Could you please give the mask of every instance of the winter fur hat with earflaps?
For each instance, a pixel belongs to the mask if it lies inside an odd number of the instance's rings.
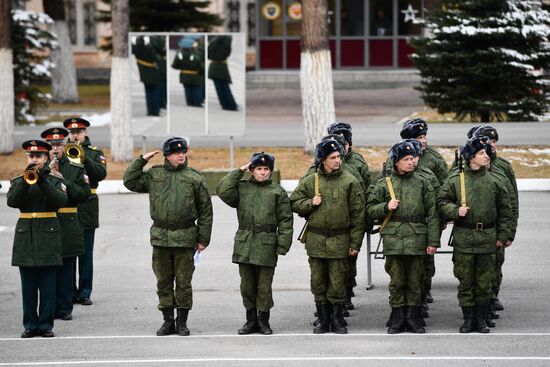
[[[257,167],[264,166],[268,167],[273,172],[274,168],[275,157],[273,155],[263,152],[259,152],[261,153],[254,153],[251,157],[250,162],[249,169],[252,170]]]
[[[473,137],[480,137],[485,136],[492,140],[498,141],[499,138],[497,130],[493,127],[488,125],[483,125],[476,129],[473,134]]]
[[[351,146],[352,144],[352,128],[350,124],[342,122],[336,122],[332,124],[327,128],[327,130],[328,134],[335,135],[339,135],[343,136],[346,142]]]
[[[406,156],[411,155],[416,158],[417,154],[417,151],[414,145],[410,142],[405,141],[401,141],[393,145],[389,151],[388,157],[392,160],[394,164]]]
[[[419,136],[423,135],[427,135],[428,130],[428,126],[424,119],[418,118],[414,118],[416,119],[407,120],[404,125],[400,133],[401,138],[406,139],[413,139]]]
[[[164,156],[167,156],[173,153],[181,151],[185,153],[188,151],[188,143],[186,139],[181,137],[173,137],[168,139],[163,143],[162,148],[162,152]]]
[[[460,153],[467,164],[475,155],[479,151],[485,149],[486,152],[490,157],[491,153],[491,146],[485,142],[487,141],[482,137],[475,137],[468,140],[465,145],[460,148]]]
[[[341,144],[337,140],[333,138],[329,138],[318,143],[315,149],[315,161],[317,165],[321,163],[323,159],[324,159],[331,154],[335,152],[339,152],[342,157],[343,153],[343,148]]]

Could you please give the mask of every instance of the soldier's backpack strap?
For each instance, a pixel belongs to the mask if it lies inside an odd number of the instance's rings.
[[[390,176],[386,176],[386,182],[390,196],[392,200],[397,200],[396,197],[392,182]],[[383,222],[380,227],[380,234],[387,223],[388,223],[393,213],[393,210],[390,210],[384,219]]]

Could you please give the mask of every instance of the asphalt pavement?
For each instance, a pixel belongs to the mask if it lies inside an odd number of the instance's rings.
[[[452,274],[451,254],[436,255],[437,272],[433,282],[434,303],[430,305],[430,316],[427,320],[427,333],[421,336],[409,333],[388,336],[384,325],[389,314],[387,277],[381,260],[373,260],[374,289],[366,291],[366,251],[360,254],[358,283],[353,300],[356,306],[349,319],[348,335],[312,335],[314,303],[309,288],[309,270],[304,247],[296,239],[289,253],[280,259],[274,278],[274,306],[271,322],[275,335],[237,336],[237,330],[244,322],[245,314],[239,291],[238,266],[231,263],[232,243],[237,224],[235,211],[213,196],[214,224],[211,245],[204,253],[194,275],[194,305],[189,317],[190,337],[156,337],[155,332],[162,323],[162,315],[158,310],[148,233],[150,224],[147,195],[100,195],[100,228],[96,231],[93,306],[75,305],[72,321],[56,321],[54,330],[58,337],[51,339],[20,339],[22,317],[19,272],[9,265],[17,211],[7,207],[5,195],[0,195],[0,253],[0,303],[0,365],[139,365],[156,366],[177,365],[224,366],[361,366],[371,363],[376,366],[549,366],[550,324],[548,309],[550,294],[547,239],[550,235],[550,193],[520,192],[520,227],[516,241],[507,251],[501,299],[505,307],[490,334],[458,334],[462,319],[456,296],[457,281]],[[303,222],[295,217],[295,239]],[[446,243],[448,229],[441,242]],[[373,236],[374,245],[379,237]]]

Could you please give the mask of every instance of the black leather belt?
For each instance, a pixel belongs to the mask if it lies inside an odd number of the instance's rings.
[[[424,224],[428,223],[426,217],[414,216],[398,216],[392,215],[394,216],[390,217],[390,221],[393,221],[405,223],[418,223]]]
[[[277,225],[269,224],[240,224],[239,226],[239,230],[249,230],[257,233],[258,232],[275,233],[277,229]]]
[[[335,229],[318,228],[310,226],[308,226],[308,231],[325,236],[326,237],[331,237],[339,235],[348,234],[349,232],[349,228]]]
[[[156,227],[163,229],[172,230],[187,229],[192,227],[196,224],[194,222],[179,224],[167,224],[155,222],[154,221],[153,226]]]
[[[453,225],[462,228],[474,230],[483,230],[490,229],[495,227],[495,223],[484,223],[480,222],[476,223],[469,223],[465,222],[455,221]]]

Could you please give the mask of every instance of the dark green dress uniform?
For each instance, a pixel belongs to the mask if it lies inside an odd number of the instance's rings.
[[[308,228],[305,246],[309,260],[311,275],[311,288],[317,308],[322,327],[326,329],[326,324],[330,319],[329,304],[335,305],[332,311],[332,322],[341,315],[346,297],[346,274],[348,270],[348,263],[349,249],[360,251],[365,230],[365,201],[364,192],[359,181],[350,173],[341,167],[330,173],[326,173],[322,165],[318,171],[319,190],[322,198],[322,204],[316,207],[312,206],[312,199],[315,195],[314,173],[302,178],[290,199],[293,211],[304,217],[308,217]]]
[[[76,279],[76,271],[73,284],[73,301],[81,303],[91,303],[90,299],[93,285],[93,256],[95,233],[95,229],[99,227],[99,200],[97,194],[97,188],[100,181],[104,180],[107,174],[107,167],[105,155],[99,148],[91,145],[90,139],[87,136],[82,146],[86,155],[83,164],[89,180],[90,188],[90,194],[86,200],[78,204],[78,210],[81,226],[83,230],[86,248],[84,254],[78,256],[78,285]]]
[[[245,172],[239,169],[230,173],[221,180],[217,189],[218,196],[228,205],[237,209],[239,228],[235,235],[234,248],[232,258],[233,263],[239,264],[239,272],[241,279],[240,287],[243,304],[247,311],[247,322],[253,320],[257,310],[259,312],[258,317],[262,322],[264,317],[269,319],[269,311],[273,307],[272,284],[275,269],[279,255],[287,254],[292,242],[293,226],[293,215],[288,196],[285,190],[270,179],[259,183],[252,175],[248,180],[241,180]]]
[[[25,329],[32,332],[31,336],[43,334],[52,330],[54,324],[56,283],[56,275],[58,267],[62,265],[62,252],[60,226],[56,214],[57,210],[65,205],[67,197],[62,177],[50,175],[49,167],[45,166],[41,171],[46,175],[45,180],[33,185],[26,184],[22,176],[14,178],[7,194],[7,203],[10,207],[19,209],[21,214],[15,229],[15,236],[13,245],[12,266],[18,266],[20,270],[23,304],[23,324]]]
[[[237,109],[237,105],[231,92],[230,85],[232,81],[230,75],[227,60],[231,53],[231,49],[232,37],[228,35],[209,37],[208,46],[208,58],[211,60],[208,71],[208,78],[213,80],[220,104],[223,110],[236,111]]]
[[[140,81],[144,84],[146,101],[147,113],[148,116],[159,116],[161,105],[161,88],[162,74],[158,65],[158,58],[154,48],[151,42],[146,43],[144,37],[140,36],[136,38],[136,43],[132,45],[132,53],[135,56],[140,76]]]
[[[162,109],[166,109],[167,101],[167,71],[166,48],[166,38],[163,36],[151,36],[150,39],[153,48],[155,52],[156,62],[158,68],[160,73],[160,78],[158,91],[159,95],[158,94],[159,107]]]
[[[496,244],[498,239],[504,243],[510,238],[513,224],[513,216],[508,191],[499,178],[483,168],[473,172],[466,164],[464,170],[466,198],[467,205],[470,209],[465,217],[459,217],[458,212],[461,202],[461,193],[459,172],[452,173],[442,187],[440,192],[439,205],[441,215],[454,221],[452,236],[454,275],[459,280],[458,293],[459,303],[463,310],[465,320],[473,320],[475,312],[478,323],[482,323],[486,330],[485,321],[488,306],[492,292],[492,281],[494,276]],[[471,321],[470,325],[460,332],[471,332]]]
[[[73,163],[64,155],[59,163],[59,168],[60,172],[63,176],[63,181],[67,189],[67,195],[68,197],[66,205],[58,210],[58,218],[60,223],[61,231],[63,265],[58,271],[57,280],[56,303],[56,317],[70,320],[73,308],[73,285],[76,267],[77,256],[81,256],[85,255],[85,248],[84,233],[80,221],[78,211],[78,204],[87,201],[90,194],[90,186],[88,177],[83,164]]]
[[[180,70],[180,82],[183,86],[186,99],[186,105],[191,106],[200,107],[203,102],[204,85],[205,81],[204,74],[204,49],[202,48],[190,46],[190,47],[180,49],[177,53],[172,64],[172,68]],[[194,42],[192,39],[187,42]]]
[[[211,199],[204,179],[201,174],[189,167],[187,159],[184,164],[174,168],[166,160],[164,165],[156,165],[147,170],[143,170],[147,162],[141,157],[130,164],[125,173],[123,179],[125,187],[134,192],[149,193],[150,215],[153,220],[153,224],[150,230],[150,242],[153,247],[153,254],[152,265],[157,281],[157,294],[159,299],[158,310],[177,308],[191,310],[193,303],[191,280],[195,268],[193,258],[198,243],[208,246],[210,240],[213,217]]]
[[[424,258],[427,246],[440,247],[440,224],[437,210],[435,192],[430,182],[415,171],[400,175],[396,170],[392,169],[390,177],[397,199],[400,203],[381,232],[383,240],[383,250],[386,257],[385,270],[390,276],[389,289],[390,293],[389,302],[392,309],[391,320],[395,320],[395,332],[399,332],[404,325],[405,319],[405,311],[407,311],[406,319],[417,331],[422,332],[420,322],[419,307],[421,303],[421,295],[424,272]],[[391,199],[389,189],[385,178],[381,178],[370,190],[367,202],[367,212],[370,217],[382,221],[389,212],[387,205]]]

